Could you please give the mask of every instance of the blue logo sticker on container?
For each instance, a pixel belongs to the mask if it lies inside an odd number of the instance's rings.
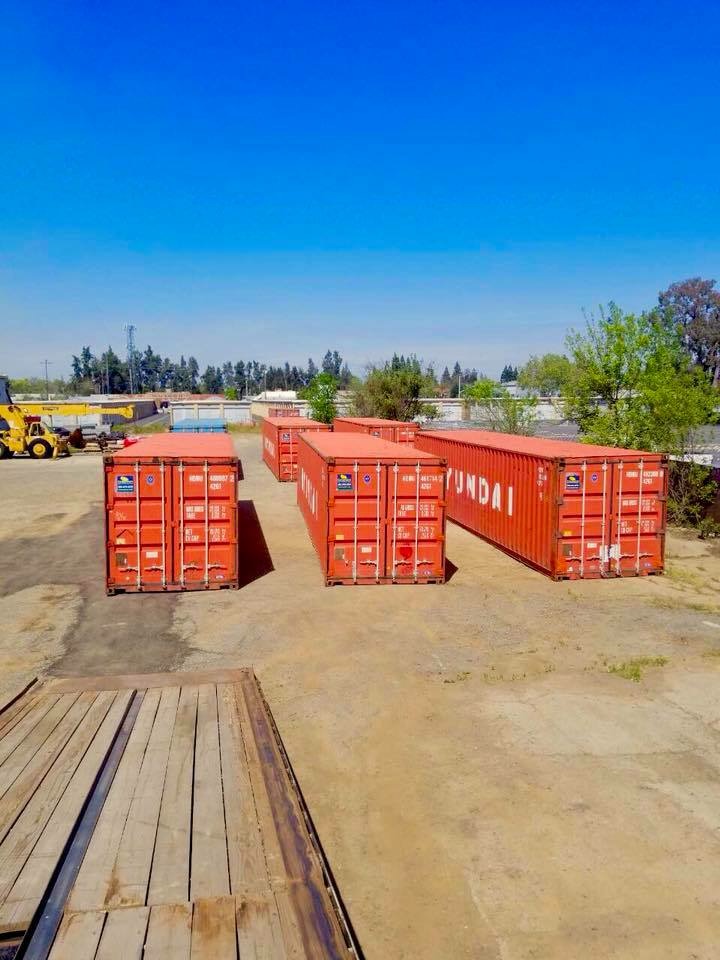
[[[118,475],[116,478],[116,483],[115,485],[116,493],[135,493],[134,475]]]
[[[281,442],[290,442],[291,438],[290,434],[291,433],[287,432],[281,434]]]
[[[353,489],[352,482],[352,477],[350,473],[338,473],[337,476],[336,489],[340,491],[349,491]]]
[[[598,475],[597,473],[593,473],[591,476],[591,481],[594,483],[596,483],[598,479]]]
[[[148,485],[152,485],[154,483],[155,479],[154,475],[150,474],[146,476],[146,482]]]
[[[580,475],[577,473],[568,473],[566,476],[566,490],[578,490],[581,488],[581,484]]]
[[[366,474],[363,476],[363,480],[365,484],[370,484],[371,480],[371,476],[370,474]]]

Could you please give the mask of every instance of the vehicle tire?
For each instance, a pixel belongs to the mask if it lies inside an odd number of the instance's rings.
[[[0,460],[11,457],[13,453],[9,448],[4,442],[0,440]]]
[[[28,446],[28,452],[30,457],[36,459],[44,459],[52,457],[52,447],[47,441],[40,439],[33,439]]]

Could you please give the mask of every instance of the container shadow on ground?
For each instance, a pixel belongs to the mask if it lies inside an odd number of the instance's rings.
[[[238,558],[239,588],[246,586],[274,571],[272,559],[253,500],[239,500],[238,505],[238,541],[239,545]]]

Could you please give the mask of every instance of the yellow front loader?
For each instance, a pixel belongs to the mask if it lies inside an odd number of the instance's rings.
[[[26,453],[33,459],[47,459],[69,454],[68,440],[57,433],[39,418],[43,416],[66,415],[111,414],[133,420],[135,407],[131,406],[103,407],[82,403],[57,403],[38,401],[14,403],[10,396],[8,379],[0,376],[0,460],[18,454]]]

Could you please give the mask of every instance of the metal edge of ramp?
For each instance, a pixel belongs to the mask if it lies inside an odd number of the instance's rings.
[[[363,953],[331,868],[298,781],[273,716],[259,682],[253,673],[261,702],[276,742],[277,747],[284,765],[286,774],[297,799],[309,837],[320,863],[327,891],[329,895],[348,947],[359,960],[365,960]]]

